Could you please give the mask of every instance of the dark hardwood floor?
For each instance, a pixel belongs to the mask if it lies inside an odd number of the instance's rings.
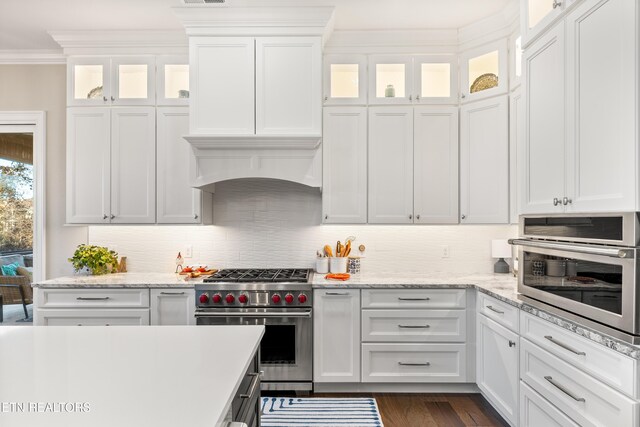
[[[376,399],[382,418],[385,427],[508,427],[506,423],[484,398],[479,394],[413,394],[379,393],[335,394],[315,393],[308,397],[372,397]]]

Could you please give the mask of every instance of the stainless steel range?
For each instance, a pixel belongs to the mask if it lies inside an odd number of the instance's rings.
[[[308,269],[224,269],[205,279],[203,284],[196,286],[196,317],[197,325],[265,325],[265,332],[260,349],[260,368],[264,373],[262,380],[262,390],[294,390],[303,391],[312,389],[312,291],[311,283],[312,271]]]

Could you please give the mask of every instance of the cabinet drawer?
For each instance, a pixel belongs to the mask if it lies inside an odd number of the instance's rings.
[[[524,383],[520,381],[520,427],[579,427],[578,425]]]
[[[514,332],[518,333],[519,323],[519,309],[516,307],[501,301],[479,291],[477,294],[477,312],[481,313]]]
[[[48,310],[38,310],[38,322],[36,326],[140,326],[149,325],[149,309],[94,309],[90,310],[64,309],[56,309]]]
[[[149,308],[149,289],[71,289],[44,289],[40,291],[38,298],[38,307],[41,308]]]
[[[362,290],[362,308],[463,308],[466,306],[465,293],[465,289],[393,289],[389,290]]]
[[[362,344],[362,382],[377,383],[393,382],[398,383],[423,383],[466,382],[466,346],[462,344]]]
[[[362,342],[464,342],[466,338],[466,312],[462,310],[422,310],[409,309],[405,310],[362,310]]]
[[[544,349],[611,386],[633,397],[638,398],[638,382],[637,361],[589,340],[574,333],[530,314],[522,312],[521,317],[521,335]]]
[[[520,378],[546,399],[552,402],[563,412],[580,425],[584,427],[638,426],[638,403],[625,396],[525,339],[521,339],[521,351]]]

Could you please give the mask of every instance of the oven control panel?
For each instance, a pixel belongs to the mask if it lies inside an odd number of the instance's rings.
[[[236,290],[196,289],[196,305],[199,307],[272,307],[312,307],[312,294],[311,290],[307,291],[293,290],[253,291]]]

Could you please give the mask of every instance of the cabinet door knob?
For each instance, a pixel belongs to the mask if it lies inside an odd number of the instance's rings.
[[[564,197],[562,203],[563,201],[563,205],[565,205],[565,206],[572,203],[572,199],[567,198],[569,197]]]
[[[111,101],[115,101],[115,97],[113,96],[111,96]]]
[[[420,220],[420,216],[418,213],[416,216],[417,221],[418,220]]]
[[[328,99],[328,96],[325,96],[324,99],[325,103]]]
[[[416,101],[420,101],[420,95],[418,95],[420,94],[416,95],[416,99],[415,97]]]
[[[516,342],[515,342],[511,340],[509,340],[509,347],[514,347],[516,346]]]
[[[106,102],[108,101],[108,98],[105,96],[103,96],[103,101]]]
[[[409,218],[410,220],[413,219],[413,215],[411,214],[409,214]]]
[[[114,213],[113,215],[112,213],[110,216],[110,219],[114,219],[115,217]]]
[[[412,101],[412,95],[409,95],[409,101]]]
[[[196,219],[198,219],[198,214],[194,214],[194,219],[198,220]]]
[[[108,215],[104,214],[103,217],[103,218],[105,221],[108,217]]]
[[[462,214],[461,217],[462,220],[466,219],[466,215]]]
[[[561,6],[562,4],[562,2],[555,0],[554,0],[553,7],[553,9],[555,9]]]
[[[328,219],[328,215],[326,214],[325,213],[324,219],[327,220]]]
[[[553,200],[553,204],[554,206],[558,206],[560,203],[560,199],[558,198],[554,198]]]
[[[461,94],[461,98],[464,99],[466,98],[466,96],[463,92],[463,94]]]

